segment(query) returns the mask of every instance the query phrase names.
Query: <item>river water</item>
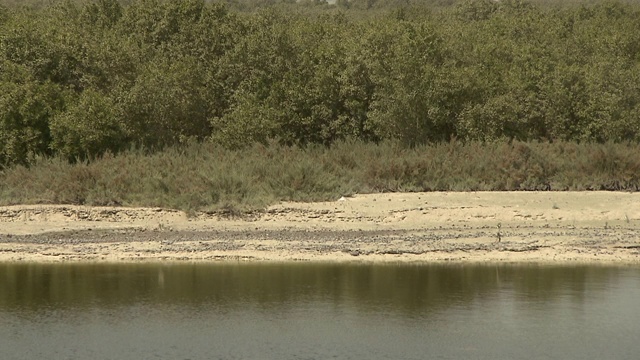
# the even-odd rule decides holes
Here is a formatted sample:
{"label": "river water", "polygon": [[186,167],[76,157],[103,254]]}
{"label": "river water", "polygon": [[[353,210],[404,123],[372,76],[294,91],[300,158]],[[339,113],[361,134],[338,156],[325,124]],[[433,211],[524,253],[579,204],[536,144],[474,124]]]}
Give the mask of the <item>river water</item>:
{"label": "river water", "polygon": [[387,265],[292,263],[274,264],[254,263],[219,263],[211,264],[0,264],[0,359],[423,359],[640,359],[640,267],[519,265]]}

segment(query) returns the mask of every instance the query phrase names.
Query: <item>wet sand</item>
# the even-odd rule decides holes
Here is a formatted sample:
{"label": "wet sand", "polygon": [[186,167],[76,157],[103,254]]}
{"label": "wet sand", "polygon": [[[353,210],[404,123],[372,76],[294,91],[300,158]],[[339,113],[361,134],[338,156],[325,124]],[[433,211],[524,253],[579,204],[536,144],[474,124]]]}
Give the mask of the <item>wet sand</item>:
{"label": "wet sand", "polygon": [[465,193],[408,193],[359,195],[330,202],[312,203],[282,203],[241,219],[212,214],[200,214],[190,217],[183,212],[163,209],[56,205],[27,205],[0,207],[0,261],[68,262],[73,261],[126,262],[137,261],[292,261],[459,262],[538,262],[543,263],[574,262],[640,264],[640,193],[610,192],[469,192]]}

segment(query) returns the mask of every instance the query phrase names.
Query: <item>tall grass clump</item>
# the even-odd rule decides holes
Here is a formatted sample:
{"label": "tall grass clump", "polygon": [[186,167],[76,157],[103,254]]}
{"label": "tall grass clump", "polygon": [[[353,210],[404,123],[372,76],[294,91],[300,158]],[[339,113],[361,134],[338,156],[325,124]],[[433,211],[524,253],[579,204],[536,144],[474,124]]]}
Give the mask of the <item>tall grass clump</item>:
{"label": "tall grass clump", "polygon": [[441,191],[626,190],[638,191],[640,185],[640,145],[608,143],[600,144],[564,142],[524,142],[503,140],[490,142],[464,142],[456,141],[407,148],[390,141],[377,144],[354,141],[339,142],[330,147],[316,146],[305,147],[257,144],[240,150],[231,150],[209,143],[195,143],[150,154],[140,150],[129,150],[116,155],[107,154],[94,160],[71,163],[61,157],[39,158],[29,167],[19,165],[4,169],[0,174],[0,204],[40,203],[168,207],[190,211],[255,211],[279,201],[324,201],[359,193]]}

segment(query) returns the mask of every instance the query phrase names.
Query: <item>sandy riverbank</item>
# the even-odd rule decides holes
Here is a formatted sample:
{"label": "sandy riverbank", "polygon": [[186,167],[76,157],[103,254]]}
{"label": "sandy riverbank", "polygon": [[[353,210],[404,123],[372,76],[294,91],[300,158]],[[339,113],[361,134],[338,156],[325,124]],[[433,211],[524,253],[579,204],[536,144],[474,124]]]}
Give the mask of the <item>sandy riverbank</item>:
{"label": "sandy riverbank", "polygon": [[640,194],[617,192],[480,192],[476,193],[415,193],[359,195],[334,202],[310,203],[284,203],[271,207],[265,212],[246,219],[230,219],[204,214],[190,218],[183,212],[162,209],[37,205],[0,207],[0,261],[31,261],[52,262],[75,261],[134,261],[187,260],[191,261],[244,260],[390,261],[541,262],[565,262],[640,263]]}

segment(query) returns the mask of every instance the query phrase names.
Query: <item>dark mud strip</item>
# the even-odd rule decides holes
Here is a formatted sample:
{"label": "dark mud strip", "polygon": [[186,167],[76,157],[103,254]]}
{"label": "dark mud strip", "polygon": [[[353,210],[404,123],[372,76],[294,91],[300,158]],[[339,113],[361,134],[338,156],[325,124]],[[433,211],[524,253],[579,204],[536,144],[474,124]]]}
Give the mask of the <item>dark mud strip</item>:
{"label": "dark mud strip", "polygon": [[[604,249],[608,247],[606,234],[588,229],[574,229],[560,228],[537,231],[530,229],[504,229],[503,233],[498,237],[495,231],[484,229],[468,229],[462,230],[449,228],[430,231],[406,231],[402,230],[384,231],[332,231],[326,230],[314,231],[296,230],[193,231],[123,230],[90,230],[31,235],[0,235],[0,243],[11,244],[34,244],[46,246],[77,246],[81,252],[83,248],[89,249],[91,245],[134,242],[160,242],[162,252],[186,252],[251,250],[268,251],[284,251],[325,254],[335,252],[341,252],[356,256],[376,254],[387,255],[413,254],[417,255],[433,252],[453,252],[460,251],[472,253],[482,251],[521,252],[534,252],[548,247],[559,237],[575,239],[561,244],[565,248],[592,250]],[[639,247],[637,237],[630,233],[626,238],[615,236],[616,247],[636,252]]]}

